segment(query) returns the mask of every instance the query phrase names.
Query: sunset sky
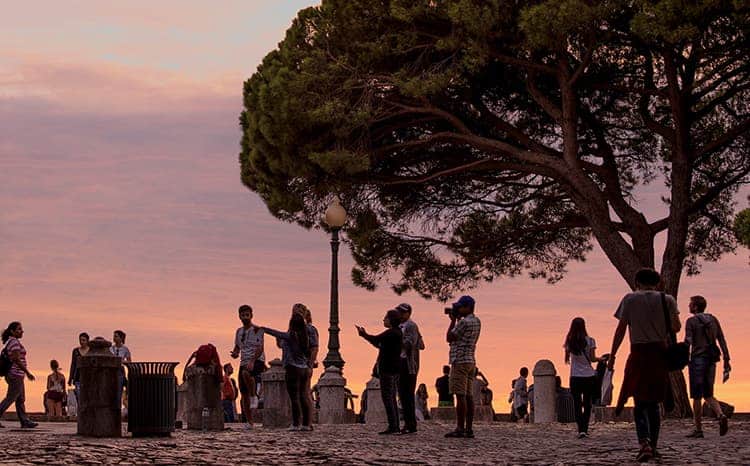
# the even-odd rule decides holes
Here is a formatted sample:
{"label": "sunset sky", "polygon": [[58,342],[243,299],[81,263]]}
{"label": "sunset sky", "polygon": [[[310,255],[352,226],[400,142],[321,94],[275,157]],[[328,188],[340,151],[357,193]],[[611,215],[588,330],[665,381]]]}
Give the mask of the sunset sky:
{"label": "sunset sky", "polygon": [[[0,16],[0,295],[0,324],[23,321],[29,365],[39,380],[27,385],[28,409],[39,412],[50,358],[59,359],[66,374],[79,331],[110,338],[113,329],[123,329],[135,360],[184,361],[201,343],[214,342],[228,361],[240,303],[252,304],[258,324],[285,329],[293,302],[307,303],[326,344],[330,256],[328,239],[322,231],[307,231],[272,218],[258,197],[241,185],[238,161],[243,80],[251,75],[264,55],[277,46],[298,9],[317,3],[313,0],[171,1],[123,1],[9,2]],[[562,343],[572,317],[583,316],[602,353],[608,351],[616,322],[612,315],[627,286],[597,249],[586,263],[571,264],[566,279],[554,286],[527,278],[500,280],[469,292],[478,300],[477,314],[484,325],[478,348],[478,367],[489,377],[497,411],[508,412],[507,394],[520,366],[532,367],[538,359],[552,359],[566,386],[569,369],[563,364]],[[381,326],[383,312],[401,302],[410,302],[426,343],[419,382],[429,385],[432,406],[435,402],[434,382],[448,356],[442,303],[425,301],[414,295],[396,296],[385,285],[374,293],[353,287],[349,278],[352,260],[344,248],[341,259],[341,338],[347,383],[358,394],[367,382],[376,350],[356,335],[354,323],[375,331]],[[684,279],[678,302],[684,320],[689,296],[702,293],[726,331],[735,370],[728,385],[717,385],[717,396],[744,411],[750,411],[750,325],[746,319],[750,270],[746,248],[716,264],[707,264],[699,277]],[[650,219],[665,211],[656,186],[639,193]],[[267,339],[268,357],[280,357],[280,351]],[[748,205],[743,192],[738,205]]]}

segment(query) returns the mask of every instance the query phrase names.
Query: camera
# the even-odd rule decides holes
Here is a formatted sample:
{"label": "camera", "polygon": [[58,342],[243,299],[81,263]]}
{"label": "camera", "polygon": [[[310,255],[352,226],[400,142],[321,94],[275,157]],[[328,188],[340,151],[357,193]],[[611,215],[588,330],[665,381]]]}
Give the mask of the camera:
{"label": "camera", "polygon": [[444,314],[453,317],[457,317],[458,315],[458,310],[453,307],[445,307],[444,310]]}

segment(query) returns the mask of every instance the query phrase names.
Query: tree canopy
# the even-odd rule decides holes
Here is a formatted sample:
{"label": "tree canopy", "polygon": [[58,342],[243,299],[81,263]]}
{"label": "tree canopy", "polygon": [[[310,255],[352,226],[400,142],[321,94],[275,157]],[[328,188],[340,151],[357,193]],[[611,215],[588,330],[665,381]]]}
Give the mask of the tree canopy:
{"label": "tree canopy", "polygon": [[735,220],[735,232],[738,239],[740,243],[749,248],[750,248],[750,207],[741,211],[737,216]]}
{"label": "tree canopy", "polygon": [[[595,240],[629,285],[638,268],[655,265],[655,236],[666,231],[666,245],[660,265],[666,290],[676,296],[682,272],[698,273],[701,260],[715,260],[737,246],[733,226],[736,189],[750,180],[750,71],[749,0],[618,0],[590,2],[579,0],[323,0],[320,6],[301,10],[276,50],[269,53],[243,88],[241,181],[261,196],[274,216],[309,228],[317,225],[331,195],[338,194],[353,218],[345,230],[356,264],[352,277],[356,284],[371,289],[384,280],[398,293],[412,289],[427,297],[446,298],[481,281],[525,273],[554,282],[564,275],[568,262],[584,260]],[[648,220],[637,202],[644,185],[661,185],[665,217]]]}

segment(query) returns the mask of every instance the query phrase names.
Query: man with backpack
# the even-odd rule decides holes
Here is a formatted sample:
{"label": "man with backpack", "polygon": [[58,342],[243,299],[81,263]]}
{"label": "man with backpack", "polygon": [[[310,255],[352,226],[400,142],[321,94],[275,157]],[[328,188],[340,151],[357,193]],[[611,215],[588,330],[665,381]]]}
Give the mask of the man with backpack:
{"label": "man with backpack", "polygon": [[728,420],[719,403],[714,396],[714,388],[716,365],[723,354],[724,364],[724,381],[726,381],[731,370],[729,353],[726,341],[718,319],[714,316],[705,312],[707,305],[706,299],[701,296],[692,296],[690,300],[689,309],[692,316],[685,323],[685,341],[690,347],[689,377],[690,393],[693,400],[693,407],[695,428],[688,438],[703,438],[702,423],[702,402],[704,398],[719,419],[719,430],[720,436],[726,435],[728,428]]}

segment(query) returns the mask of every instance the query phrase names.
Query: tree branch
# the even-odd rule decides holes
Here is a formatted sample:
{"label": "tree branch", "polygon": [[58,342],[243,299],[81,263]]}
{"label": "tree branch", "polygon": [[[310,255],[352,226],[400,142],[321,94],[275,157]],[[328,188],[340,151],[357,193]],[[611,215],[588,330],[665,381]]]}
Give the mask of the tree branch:
{"label": "tree branch", "polygon": [[490,56],[502,63],[504,63],[519,66],[528,70],[555,75],[557,72],[556,68],[551,66],[514,57],[492,50],[494,51],[490,51]]}
{"label": "tree branch", "polygon": [[714,140],[704,145],[699,149],[696,152],[695,156],[697,160],[701,160],[708,155],[722,149],[727,145],[734,141],[737,137],[742,135],[750,130],[750,119],[746,119],[746,120],[730,129],[721,136]]}

